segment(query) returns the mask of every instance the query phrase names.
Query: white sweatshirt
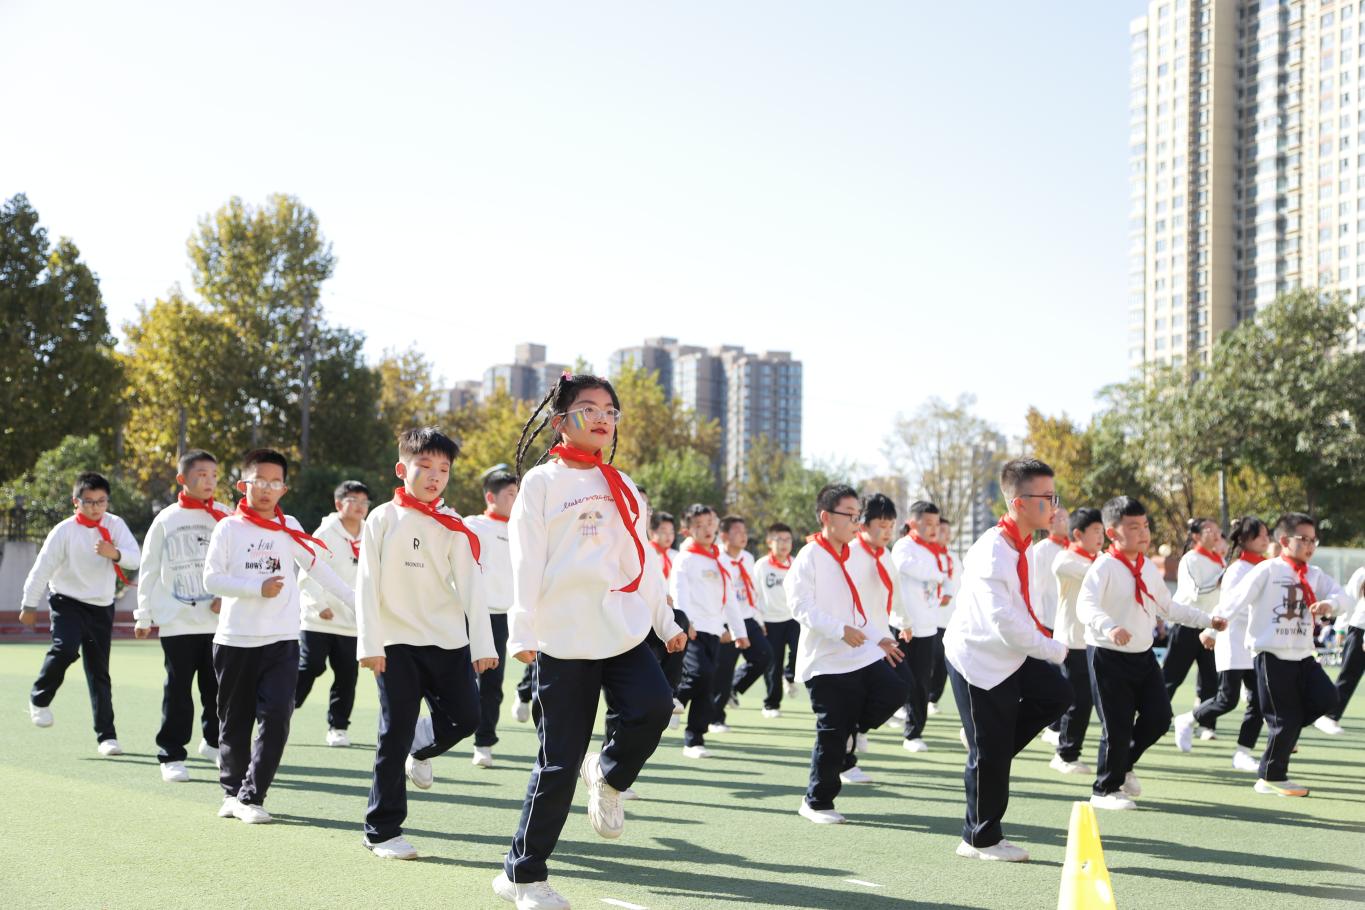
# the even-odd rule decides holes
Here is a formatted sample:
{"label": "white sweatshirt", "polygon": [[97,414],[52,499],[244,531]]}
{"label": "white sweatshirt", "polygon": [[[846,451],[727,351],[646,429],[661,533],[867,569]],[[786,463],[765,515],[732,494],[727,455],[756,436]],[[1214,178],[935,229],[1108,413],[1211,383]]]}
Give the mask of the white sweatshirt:
{"label": "white sweatshirt", "polygon": [[[1270,653],[1281,659],[1293,661],[1313,657],[1316,651],[1313,635],[1314,621],[1297,575],[1285,558],[1266,559],[1253,568],[1231,589],[1225,593],[1217,608],[1218,614],[1227,617],[1245,608],[1248,615],[1245,643],[1253,654]],[[1306,578],[1316,601],[1330,602],[1338,613],[1352,608],[1355,601],[1332,577],[1316,566],[1309,565]]]}
{"label": "white sweatshirt", "polygon": [[1082,649],[1086,648],[1085,627],[1077,615],[1077,605],[1082,583],[1093,560],[1067,549],[1059,552],[1052,561],[1051,570],[1058,592],[1058,604],[1055,618],[1054,639],[1063,643],[1070,649]]}
{"label": "white sweatshirt", "polygon": [[1365,566],[1356,570],[1349,579],[1345,589],[1349,597],[1355,598],[1355,605],[1347,619],[1347,626],[1365,629]]}
{"label": "white sweatshirt", "polygon": [[511,608],[513,597],[513,578],[510,547],[509,521],[500,521],[485,514],[464,518],[465,524],[478,535],[481,547],[480,562],[483,568],[483,579],[486,605],[490,614],[506,614]]}
{"label": "white sweatshirt", "polygon": [[[23,588],[22,605],[31,609],[47,603],[45,594],[49,591],[95,606],[113,605],[117,575],[112,561],[96,553],[95,548],[101,537],[98,528],[80,526],[73,515],[58,524],[49,532],[28,575]],[[137,570],[140,562],[140,550],[128,527],[118,516],[106,512],[100,523],[110,534],[112,543],[118,548],[120,557],[119,566],[126,571]]]}
{"label": "white sweatshirt", "polygon": [[[993,527],[985,532],[968,551],[960,568],[961,586],[957,606],[944,637],[945,657],[972,686],[988,690],[994,688],[1018,670],[1029,656],[1061,665],[1068,652],[1067,646],[1039,631],[1028,611],[1018,573],[1018,554],[999,527]],[[1030,564],[1030,604],[1037,589],[1037,573]]]}
{"label": "white sweatshirt", "polygon": [[[323,587],[345,602],[354,603],[354,592],[321,561],[315,561],[313,556],[284,531],[261,528],[235,513],[215,524],[205,559],[203,584],[207,592],[222,599],[214,643],[234,647],[257,647],[298,638],[300,626],[300,591],[296,568],[309,569]],[[260,593],[263,582],[273,576],[282,576],[283,588],[274,598],[266,598]],[[302,531],[301,525],[291,516],[285,516],[286,526]]]}
{"label": "white sweatshirt", "polygon": [[909,629],[914,637],[933,637],[937,632],[940,595],[939,591],[946,578],[946,572],[939,569],[933,552],[907,535],[899,539],[892,548],[892,560],[898,574],[905,613],[900,619],[909,621]]}
{"label": "white sweatshirt", "polygon": [[1228,628],[1222,632],[1211,632],[1215,637],[1214,655],[1216,669],[1219,673],[1231,670],[1249,670],[1253,668],[1252,657],[1246,643],[1246,634],[1248,622],[1248,614],[1245,604],[1228,615],[1221,610],[1225,597],[1255,567],[1252,562],[1239,558],[1234,560],[1227,566],[1220,583],[1220,599],[1211,614],[1228,620]]}
{"label": "white sweatshirt", "polygon": [[[306,568],[300,579],[302,615],[301,626],[303,630],[355,637],[357,633],[355,610],[353,606],[328,593]],[[313,536],[323,540],[328,548],[317,552],[318,562],[324,562],[349,588],[356,589],[361,537],[351,537],[341,520],[340,515],[334,512],[323,519]],[[322,619],[319,614],[330,607],[334,616],[331,620]]]}
{"label": "white sweatshirt", "polygon": [[[613,501],[605,478],[597,468],[579,469],[555,461],[533,468],[523,477],[509,523],[514,602],[509,613],[508,655],[531,649],[562,659],[605,659],[625,652],[642,642],[652,628],[664,642],[681,632],[658,589],[661,572],[642,565],[640,555]],[[650,549],[644,508],[634,530],[645,549]],[[640,575],[636,592],[619,591]],[[621,475],[639,502],[641,496],[630,478]]]}
{"label": "white sweatshirt", "polygon": [[1034,604],[1039,620],[1048,628],[1055,629],[1057,612],[1059,603],[1059,592],[1056,577],[1050,570],[1058,555],[1066,549],[1067,545],[1058,543],[1049,536],[1031,546],[1033,563],[1039,569],[1038,592],[1038,601]]}
{"label": "white sweatshirt", "polygon": [[[157,625],[162,638],[188,634],[214,634],[218,629],[218,615],[210,609],[214,598],[203,586],[203,570],[211,536],[217,522],[212,514],[202,509],[186,509],[176,502],[161,510],[154,519],[145,537],[141,569],[137,586],[137,606],[134,612],[135,628],[144,629]],[[217,504],[221,511],[231,511],[231,505]]]}
{"label": "white sweatshirt", "polygon": [[[754,556],[746,550],[742,550],[738,556],[733,557],[722,548],[720,558],[729,575],[728,593],[740,615],[747,620],[761,621],[759,610],[759,598]],[[748,577],[753,588],[752,592],[753,604],[750,603],[750,592],[746,591],[741,570],[741,566]]]}
{"label": "white sweatshirt", "polygon": [[[729,588],[740,581],[732,577],[723,579],[716,561],[689,548],[694,544],[690,540],[685,542],[674,560],[671,581],[672,594],[675,607],[684,611],[697,631],[717,635],[722,635],[727,625],[737,637],[745,637],[745,624]],[[728,559],[721,553],[720,566],[728,566]]]}
{"label": "white sweatshirt", "polygon": [[[955,608],[957,595],[961,585],[959,573],[956,571],[955,562],[951,554],[943,553],[942,560],[945,570],[945,578],[940,590],[939,603],[936,610],[936,625],[939,630],[946,630],[950,622]],[[947,603],[942,603],[943,598],[947,598]]]}
{"label": "white sweatshirt", "polygon": [[1177,568],[1177,587],[1173,597],[1176,602],[1197,608],[1206,613],[1212,612],[1219,603],[1221,582],[1226,568],[1222,565],[1192,549],[1182,556]]}
{"label": "white sweatshirt", "polygon": [[[475,561],[468,536],[444,526],[418,509],[401,506],[392,500],[373,509],[365,522],[357,578],[357,659],[384,656],[388,645],[434,646],[453,651],[469,645],[471,661],[496,657],[479,564]],[[442,514],[459,517],[453,509],[441,507]]]}
{"label": "white sweatshirt", "polygon": [[[851,673],[886,657],[878,642],[891,638],[883,600],[873,604],[862,603],[865,619],[855,609],[853,597],[838,561],[814,541],[797,552],[783,585],[793,614],[802,627],[797,649],[796,674],[804,683],[816,676]],[[851,626],[866,635],[866,641],[855,649],[843,640],[845,626]]]}
{"label": "white sweatshirt", "polygon": [[[905,609],[897,580],[897,570],[893,564],[889,550],[884,548],[879,558],[874,559],[872,553],[865,549],[858,538],[850,544],[850,554],[846,567],[857,588],[864,608],[870,619],[874,612],[878,614],[879,621],[884,620],[889,626],[894,624],[893,620],[904,617]],[[879,561],[891,582],[890,597],[877,569]]]}
{"label": "white sweatshirt", "polygon": [[760,616],[764,623],[789,621],[793,619],[783,583],[791,567],[790,556],[786,568],[778,566],[768,554],[756,561],[754,570]]}
{"label": "white sweatshirt", "polygon": [[[1077,616],[1085,626],[1085,640],[1088,645],[1131,653],[1141,653],[1152,649],[1158,616],[1197,628],[1208,627],[1210,616],[1199,608],[1174,602],[1160,573],[1151,561],[1144,560],[1141,570],[1141,577],[1152,598],[1144,597],[1140,606],[1135,599],[1136,584],[1131,571],[1118,559],[1107,551],[1099,555],[1086,574],[1077,603]],[[1108,636],[1120,627],[1132,635],[1127,644],[1118,646]]]}

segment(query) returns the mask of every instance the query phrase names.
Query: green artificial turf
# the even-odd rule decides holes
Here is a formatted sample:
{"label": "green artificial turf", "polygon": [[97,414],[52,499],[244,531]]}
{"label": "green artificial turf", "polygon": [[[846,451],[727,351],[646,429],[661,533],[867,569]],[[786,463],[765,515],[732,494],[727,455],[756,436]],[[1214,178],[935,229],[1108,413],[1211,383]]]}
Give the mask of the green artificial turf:
{"label": "green artificial turf", "polygon": [[[277,823],[254,827],[214,816],[222,795],[210,764],[194,757],[189,784],[162,783],[154,756],[162,683],[161,651],[155,642],[119,642],[111,663],[122,758],[97,756],[83,677],[77,664],[54,703],[55,727],[36,729],[24,705],[44,647],[26,644],[0,645],[0,674],[7,707],[0,714],[2,904],[15,908],[267,907],[472,908],[508,906],[491,895],[490,884],[515,828],[534,749],[534,730],[505,716],[494,770],[472,768],[468,743],[435,761],[436,787],[411,794],[406,834],[423,856],[416,862],[378,861],[360,846],[378,708],[373,684],[363,673],[349,750],[324,747],[327,676],[295,717],[291,740],[267,804]],[[682,759],[679,732],[670,730],[636,786],[642,800],[627,804],[627,826],[621,841],[602,841],[589,828],[581,791],[551,865],[551,882],[579,908],[632,904],[649,908],[1032,908],[1055,908],[1072,802],[1089,796],[1089,778],[1061,777],[1047,767],[1050,749],[1039,741],[1017,758],[1006,835],[1032,852],[1028,865],[984,863],[956,858],[963,804],[961,750],[951,703],[927,725],[928,754],[908,755],[892,727],[872,733],[872,751],[861,764],[876,782],[845,788],[837,803],[850,824],[816,827],[795,814],[807,777],[813,718],[802,695],[776,721],[762,720],[755,690],[730,718],[735,732],[708,738],[716,757],[699,762]],[[1358,698],[1344,721],[1349,733],[1333,739],[1308,729],[1291,773],[1315,791],[1305,800],[1255,795],[1251,777],[1229,767],[1237,716],[1224,718],[1221,738],[1182,756],[1166,737],[1138,767],[1145,789],[1139,811],[1098,815],[1105,855],[1120,908],[1338,908],[1365,899],[1365,698]],[[1098,730],[1093,724],[1084,759],[1093,763]],[[508,678],[509,698],[521,666],[515,664]],[[1176,704],[1192,701],[1188,683]]]}

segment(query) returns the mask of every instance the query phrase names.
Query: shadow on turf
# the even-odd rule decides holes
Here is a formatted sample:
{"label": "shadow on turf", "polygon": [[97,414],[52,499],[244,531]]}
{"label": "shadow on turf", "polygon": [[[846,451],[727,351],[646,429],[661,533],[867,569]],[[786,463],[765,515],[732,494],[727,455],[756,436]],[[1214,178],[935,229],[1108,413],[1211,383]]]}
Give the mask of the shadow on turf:
{"label": "shadow on turf", "polygon": [[[1298,885],[1273,881],[1250,880],[1242,877],[1211,875],[1200,873],[1197,880],[1199,885],[1216,885],[1235,889],[1258,892],[1268,891],[1308,898],[1337,901],[1345,903],[1360,903],[1362,890],[1359,886],[1341,885]],[[1192,879],[1188,871],[1174,869],[1143,867],[1111,867],[1110,871],[1116,875],[1131,876],[1140,876],[1188,883]],[[1303,865],[1297,857],[1283,862],[1297,866]],[[1245,856],[1241,855],[1240,862],[1245,862]]]}

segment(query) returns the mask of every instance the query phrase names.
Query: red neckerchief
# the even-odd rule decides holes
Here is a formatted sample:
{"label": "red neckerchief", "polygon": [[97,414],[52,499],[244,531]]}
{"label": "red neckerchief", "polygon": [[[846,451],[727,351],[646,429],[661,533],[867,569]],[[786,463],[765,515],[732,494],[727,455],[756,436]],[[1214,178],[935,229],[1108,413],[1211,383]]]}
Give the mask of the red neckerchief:
{"label": "red neckerchief", "polygon": [[663,568],[663,574],[666,579],[670,578],[672,565],[672,561],[669,555],[670,548],[662,546],[656,542],[651,540],[651,545],[656,551],[662,560]]}
{"label": "red neckerchief", "polygon": [[[951,578],[951,558],[949,558],[949,566],[946,571],[941,557],[947,555],[946,548],[936,542],[929,542],[912,529],[909,535],[914,542],[928,550],[934,555],[936,566],[940,572],[946,572]],[[942,594],[942,588],[940,584],[937,589],[937,596],[941,598]]]}
{"label": "red neckerchief", "polygon": [[1049,540],[1055,544],[1064,548],[1068,547],[1069,541],[1067,538],[1056,535],[1049,535]]}
{"label": "red neckerchief", "polygon": [[236,514],[246,519],[249,523],[268,530],[286,533],[316,561],[316,553],[307,543],[312,542],[325,549],[330,550],[324,542],[300,530],[296,530],[287,526],[284,514],[278,505],[274,509],[275,521],[263,518],[248,506],[245,496],[239,503]]}
{"label": "red neckerchief", "polygon": [[727,553],[727,557],[730,561],[737,569],[743,585],[744,596],[752,609],[755,605],[754,596],[754,587],[751,576],[747,572],[744,566],[742,555],[738,558],[730,558]]}
{"label": "red neckerchief", "polygon": [[186,510],[197,510],[209,512],[215,523],[227,517],[229,513],[219,509],[212,497],[205,501],[199,500],[189,496],[183,490],[178,493],[177,500],[179,505]]}
{"label": "red neckerchief", "polygon": [[1266,558],[1263,554],[1259,554],[1248,551],[1242,551],[1237,558],[1247,562],[1254,566],[1266,560]]}
{"label": "red neckerchief", "polygon": [[[101,522],[93,521],[87,518],[81,512],[76,512],[75,517],[77,524],[84,527],[97,529],[99,535],[104,541],[112,542],[111,535],[109,531],[103,526]],[[115,562],[113,565],[118,579],[126,585],[130,583],[119,565]]]}
{"label": "red neckerchief", "polygon": [[1294,559],[1283,553],[1281,558],[1292,568],[1298,579],[1303,594],[1305,606],[1310,607],[1316,602],[1316,596],[1307,578],[1308,564]]}
{"label": "red neckerchief", "polygon": [[1092,554],[1078,543],[1073,542],[1067,547],[1068,551],[1083,557],[1088,561],[1092,562],[1097,558],[1097,554]]}
{"label": "red neckerchief", "polygon": [[447,529],[464,534],[467,538],[475,563],[481,565],[480,560],[481,549],[478,536],[457,517],[440,512],[443,500],[438,499],[431,503],[426,503],[408,494],[405,488],[401,486],[394,490],[394,502],[401,507],[409,508],[427,515]]}
{"label": "red neckerchief", "polygon": [[353,555],[354,559],[358,560],[360,553],[360,540],[353,540],[348,538],[347,540]]}
{"label": "red neckerchief", "polygon": [[1146,586],[1141,576],[1141,571],[1145,563],[1145,556],[1141,553],[1137,555],[1136,563],[1131,562],[1117,546],[1112,546],[1109,551],[1110,555],[1119,561],[1129,570],[1133,577],[1135,585],[1134,597],[1136,603],[1150,615],[1150,611],[1142,600],[1143,594],[1154,603],[1155,599]]}
{"label": "red neckerchief", "polygon": [[954,561],[952,557],[949,553],[946,545],[938,544],[939,547],[947,563],[946,569],[947,577],[951,579],[954,573]]}
{"label": "red neckerchief", "polygon": [[862,626],[867,624],[867,618],[855,585],[846,568],[846,563],[850,553],[849,547],[846,543],[840,552],[836,552],[824,534],[820,533],[812,536],[812,540],[832,557],[840,567],[851,594],[855,611],[862,620]]}
{"label": "red neckerchief", "polygon": [[629,593],[636,591],[643,576],[645,557],[644,547],[635,528],[641,514],[638,503],[619,470],[603,461],[599,452],[589,453],[565,443],[552,448],[549,454],[562,460],[595,466],[600,471],[606,482],[617,510],[635,546],[640,564],[640,571],[630,583],[613,591]]}
{"label": "red neckerchief", "polygon": [[509,522],[509,517],[497,514],[490,506],[483,514],[486,517],[496,522],[500,522],[505,523]]}
{"label": "red neckerchief", "polygon": [[1029,579],[1027,550],[1031,542],[1029,538],[1021,533],[1015,521],[1007,514],[996,524],[1003,532],[1006,539],[1012,543],[1018,552],[1017,564],[1016,568],[1023,599],[1030,617],[1041,634],[1049,638],[1053,636],[1039,620],[1032,607],[1029,589]]}
{"label": "red neckerchief", "polygon": [[699,544],[695,539],[689,538],[683,547],[684,551],[695,553],[710,559],[715,562],[720,574],[722,582],[722,605],[724,605],[728,597],[728,586],[729,574],[720,563],[720,553],[718,545],[714,544],[708,549]]}
{"label": "red neckerchief", "polygon": [[774,555],[769,554],[769,561],[771,566],[782,571],[788,571],[791,567],[790,556],[785,564],[778,561]]}
{"label": "red neckerchief", "polygon": [[1216,563],[1221,568],[1226,566],[1221,556],[1205,548],[1201,545],[1196,545],[1193,549],[1194,552]]}
{"label": "red neckerchief", "polygon": [[857,539],[862,548],[874,561],[880,579],[887,592],[887,612],[889,616],[892,612],[893,594],[893,586],[891,577],[881,560],[881,556],[885,551],[884,547],[872,548],[860,534]]}

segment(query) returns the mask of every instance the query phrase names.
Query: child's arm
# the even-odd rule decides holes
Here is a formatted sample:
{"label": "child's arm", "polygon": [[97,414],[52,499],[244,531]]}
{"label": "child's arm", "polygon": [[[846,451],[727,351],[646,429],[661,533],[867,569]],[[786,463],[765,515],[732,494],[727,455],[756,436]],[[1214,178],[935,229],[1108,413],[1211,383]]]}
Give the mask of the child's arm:
{"label": "child's arm", "polygon": [[1108,573],[1099,569],[1099,564],[1092,564],[1083,579],[1076,606],[1077,618],[1098,638],[1107,639],[1121,645],[1126,643],[1131,637],[1129,630],[1123,629],[1103,610],[1103,604],[1108,588]]}
{"label": "child's arm", "polygon": [[1066,646],[1042,633],[1035,624],[1027,609],[1022,609],[1010,589],[1007,579],[1010,575],[1017,575],[1017,561],[997,558],[992,560],[990,575],[984,580],[989,594],[985,601],[985,619],[998,638],[1012,649],[1031,657],[1059,664],[1065,660],[1068,650]]}
{"label": "child's arm", "polygon": [[[730,628],[732,638],[737,648],[744,649],[748,647],[747,628],[744,618],[744,613],[740,606],[737,598],[734,594],[735,586],[743,584],[741,577],[736,573],[728,577],[725,587],[728,595],[723,606],[723,613],[726,625]],[[720,570],[723,575],[728,571],[722,567]]]}
{"label": "child's arm", "polygon": [[513,602],[508,614],[509,632],[507,652],[524,663],[532,662],[539,647],[534,621],[548,558],[548,538],[544,512],[544,490],[539,475],[533,473],[524,478],[526,482],[515,499],[509,520],[508,532],[512,567]]}
{"label": "child's arm", "polygon": [[1078,559],[1065,558],[1068,551],[1063,550],[1053,561],[1051,570],[1055,578],[1059,581],[1064,578],[1073,581],[1083,580],[1089,566]]}
{"label": "child's arm", "polygon": [[[309,594],[308,603],[301,602],[301,607],[307,617],[324,621],[332,619],[334,615],[330,608],[329,601],[330,595],[313,575],[311,565],[302,569],[298,579],[300,590]],[[335,573],[335,561],[338,557],[338,552],[331,547],[338,535],[328,535],[333,538],[326,547],[317,549],[315,554],[318,562],[324,563]],[[325,540],[321,527],[312,536]]]}
{"label": "child's arm", "polygon": [[141,556],[140,549],[134,537],[125,522],[115,516],[115,520],[109,522],[113,527],[111,538],[119,552],[118,566],[125,570],[133,571],[139,568]]}
{"label": "child's arm", "polygon": [[381,610],[381,551],[385,530],[382,520],[384,516],[380,513],[366,520],[362,529],[360,555],[357,571],[355,603],[357,626],[357,657],[361,665],[370,669],[377,675],[385,671],[384,629]]}
{"label": "child's arm", "polygon": [[50,580],[65,559],[65,548],[59,540],[59,529],[63,526],[57,525],[46,537],[35,562],[25,581],[21,604],[21,621],[28,625],[33,625],[36,621],[36,610],[43,601]]}
{"label": "child's arm", "polygon": [[813,560],[797,557],[783,582],[793,617],[811,633],[835,640],[841,640],[853,647],[858,647],[867,639],[865,634],[826,612],[820,607],[816,595]]}
{"label": "child's arm", "polygon": [[1156,580],[1154,584],[1150,583],[1147,586],[1153,598],[1153,604],[1161,617],[1189,626],[1202,628],[1209,627],[1220,629],[1226,627],[1226,620],[1214,620],[1209,614],[1195,606],[1192,600],[1189,604],[1175,601],[1163,581]]}
{"label": "child's arm", "polygon": [[1214,616],[1224,619],[1230,619],[1241,611],[1249,611],[1249,605],[1263,593],[1270,572],[1254,569],[1249,572],[1232,588],[1223,590],[1218,606],[1214,609]]}
{"label": "child's arm", "polygon": [[[652,626],[655,633],[670,651],[682,649],[686,642],[686,632],[675,622],[673,609],[669,606],[667,592],[662,576],[661,565],[655,560],[662,561],[648,542],[648,525],[643,511],[634,528],[641,541],[645,541],[641,570],[643,574],[640,587],[640,593],[651,608]],[[671,647],[681,635],[677,648]]]}
{"label": "child's arm", "polygon": [[1354,601],[1333,576],[1325,572],[1319,572],[1319,582],[1314,591],[1318,604],[1322,605],[1322,609],[1313,611],[1315,616],[1330,616],[1340,612],[1349,610],[1353,605]]}
{"label": "child's arm", "polygon": [[266,587],[273,579],[263,579],[259,576],[243,577],[232,575],[230,566],[232,561],[230,532],[232,525],[226,520],[218,523],[211,535],[203,571],[203,580],[205,591],[219,597],[231,597],[235,599],[249,599],[266,597]]}
{"label": "child's arm", "polygon": [[135,629],[135,638],[147,638],[152,623],[151,604],[156,598],[162,596],[161,562],[165,545],[165,521],[154,521],[149,529],[144,542],[144,551],[136,592],[137,605],[134,611]]}
{"label": "child's arm", "polygon": [[470,656],[477,674],[496,667],[498,663],[497,654],[493,639],[491,621],[487,607],[481,567],[474,559],[469,538],[462,533],[452,532],[449,536],[451,540],[451,560],[457,596],[462,600],[470,639]]}

